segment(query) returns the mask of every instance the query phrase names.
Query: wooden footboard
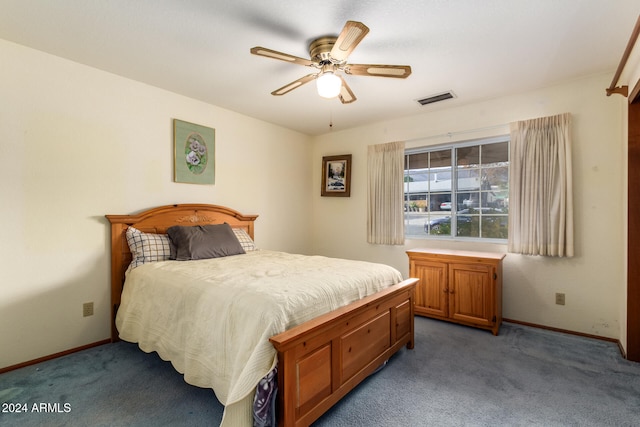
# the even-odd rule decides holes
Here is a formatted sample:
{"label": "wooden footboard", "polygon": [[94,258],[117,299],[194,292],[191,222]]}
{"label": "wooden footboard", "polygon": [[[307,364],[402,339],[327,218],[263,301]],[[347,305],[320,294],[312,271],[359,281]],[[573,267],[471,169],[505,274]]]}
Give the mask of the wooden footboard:
{"label": "wooden footboard", "polygon": [[369,375],[392,355],[405,345],[411,349],[414,345],[414,290],[418,279],[408,279],[381,292],[293,328],[270,339],[278,353],[278,422],[280,426],[308,426]]}

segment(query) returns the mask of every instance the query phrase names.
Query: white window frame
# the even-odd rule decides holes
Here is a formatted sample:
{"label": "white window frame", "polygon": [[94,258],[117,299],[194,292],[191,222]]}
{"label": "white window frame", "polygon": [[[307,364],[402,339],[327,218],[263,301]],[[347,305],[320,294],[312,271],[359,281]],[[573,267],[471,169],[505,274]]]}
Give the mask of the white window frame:
{"label": "white window frame", "polygon": [[[412,154],[451,150],[451,204],[450,219],[451,235],[440,235],[428,234],[424,225],[417,232],[416,224],[421,216],[409,211],[411,202],[407,196],[407,189],[410,189],[410,182],[406,182],[407,172],[405,169],[405,238],[409,240],[422,239],[472,241],[490,243],[507,244],[507,238],[494,238],[461,236],[457,236],[457,219],[458,205],[457,201],[459,193],[458,188],[458,180],[457,149],[468,147],[501,143],[509,144],[510,138],[509,134],[492,137],[482,138],[446,144],[416,147],[405,150],[405,157]],[[433,211],[431,210],[432,206],[427,206],[424,224],[431,220]],[[431,205],[431,195],[435,193],[429,188],[426,193]],[[508,211],[505,207],[504,215],[508,221]],[[492,212],[491,216],[503,216]],[[480,165],[481,170],[483,164],[481,158]],[[482,210],[477,214],[482,217]],[[426,173],[430,172],[432,168],[428,168]],[[506,167],[510,167],[509,160]],[[424,194],[420,190],[417,194]],[[507,193],[507,205],[508,203],[508,188]]]}

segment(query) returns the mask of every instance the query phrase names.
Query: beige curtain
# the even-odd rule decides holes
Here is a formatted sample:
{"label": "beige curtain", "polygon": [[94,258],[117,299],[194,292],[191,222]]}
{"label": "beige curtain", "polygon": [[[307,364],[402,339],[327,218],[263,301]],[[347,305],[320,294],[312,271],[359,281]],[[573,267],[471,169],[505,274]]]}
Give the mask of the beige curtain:
{"label": "beige curtain", "polygon": [[566,257],[574,256],[573,235],[573,210],[571,144],[571,117],[569,113],[559,115],[511,123],[511,142],[508,251],[521,254]]}
{"label": "beige curtain", "polygon": [[395,142],[384,144],[368,146],[368,218],[367,223],[368,231],[367,242],[375,244],[398,245],[404,244],[404,213],[403,209],[404,189],[404,142]]}

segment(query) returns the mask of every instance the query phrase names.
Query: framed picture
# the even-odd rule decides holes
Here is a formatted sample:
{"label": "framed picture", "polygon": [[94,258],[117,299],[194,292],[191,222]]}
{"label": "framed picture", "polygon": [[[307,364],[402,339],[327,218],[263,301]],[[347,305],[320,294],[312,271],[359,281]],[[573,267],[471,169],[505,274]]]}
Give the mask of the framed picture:
{"label": "framed picture", "polygon": [[215,180],[215,129],[175,119],[174,120],[174,181],[181,183],[206,184],[214,184]]}
{"label": "framed picture", "polygon": [[322,189],[321,196],[346,197],[350,197],[351,160],[352,155],[327,156],[323,157],[322,164]]}

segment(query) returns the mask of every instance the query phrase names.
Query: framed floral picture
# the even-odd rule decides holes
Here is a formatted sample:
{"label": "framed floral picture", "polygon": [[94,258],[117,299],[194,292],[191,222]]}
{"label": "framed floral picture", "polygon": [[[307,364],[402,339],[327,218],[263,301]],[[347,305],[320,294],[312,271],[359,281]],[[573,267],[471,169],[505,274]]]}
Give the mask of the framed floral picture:
{"label": "framed floral picture", "polygon": [[346,197],[350,197],[351,162],[351,155],[324,156],[322,162],[322,189],[321,196]]}
{"label": "framed floral picture", "polygon": [[174,120],[174,181],[181,183],[208,184],[214,184],[215,180],[215,129],[175,119]]}

